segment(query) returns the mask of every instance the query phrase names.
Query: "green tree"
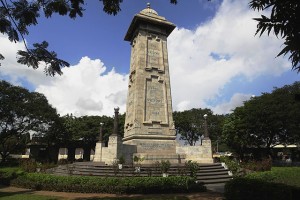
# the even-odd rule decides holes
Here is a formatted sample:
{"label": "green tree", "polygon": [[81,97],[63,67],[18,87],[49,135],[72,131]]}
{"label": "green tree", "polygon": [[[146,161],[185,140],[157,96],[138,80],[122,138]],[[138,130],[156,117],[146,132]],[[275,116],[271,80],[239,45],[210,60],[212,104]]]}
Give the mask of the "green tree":
{"label": "green tree", "polygon": [[283,48],[276,57],[283,55],[289,54],[289,59],[292,63],[292,68],[300,72],[300,36],[300,14],[300,0],[252,0],[249,4],[251,9],[259,11],[270,9],[271,11],[270,16],[261,15],[261,18],[255,18],[256,21],[258,21],[256,34],[260,34],[260,37],[265,31],[269,35],[271,31],[278,37],[282,37],[285,41],[283,45]]}
{"label": "green tree", "polygon": [[14,151],[24,140],[25,136],[25,142],[29,134],[34,133],[38,135],[43,135],[47,133],[54,125],[55,120],[58,116],[55,109],[49,104],[45,96],[39,93],[35,92],[29,92],[28,90],[21,87],[11,85],[11,84],[5,81],[0,81],[0,153],[3,161],[5,161],[10,152]]}
{"label": "green tree", "polygon": [[189,145],[194,146],[196,143],[204,133],[204,114],[208,115],[207,121],[208,125],[208,130],[210,139],[217,141],[218,138],[221,133],[223,118],[221,115],[213,115],[213,112],[209,109],[197,109],[193,108],[193,109],[180,112],[175,111],[173,114],[174,122],[175,120],[175,125],[177,132],[177,134],[180,134],[180,139],[185,140]]}
{"label": "green tree", "polygon": [[300,82],[295,82],[294,84],[285,86],[281,88],[276,88],[270,93],[264,93],[258,97],[254,97],[244,103],[244,106],[236,108],[232,114],[226,119],[223,128],[223,138],[229,146],[236,150],[241,156],[246,148],[253,147],[257,149],[264,149],[269,152],[276,145],[281,144],[285,145],[290,144],[300,143],[300,125],[299,121],[300,117],[300,103],[295,98],[295,94],[300,93]]}
{"label": "green tree", "polygon": [[[114,122],[113,124],[114,119],[112,117],[104,116],[88,116],[76,117],[71,114],[72,115],[66,115],[62,117],[63,122],[65,130],[66,130],[67,134],[68,141],[73,141],[82,140],[84,143],[89,144],[93,144],[98,140],[100,125],[100,123],[103,123],[103,138],[104,142],[108,142],[108,137],[112,134],[113,130]],[[124,126],[125,114],[121,114],[123,115],[119,115],[119,135],[123,136]]]}

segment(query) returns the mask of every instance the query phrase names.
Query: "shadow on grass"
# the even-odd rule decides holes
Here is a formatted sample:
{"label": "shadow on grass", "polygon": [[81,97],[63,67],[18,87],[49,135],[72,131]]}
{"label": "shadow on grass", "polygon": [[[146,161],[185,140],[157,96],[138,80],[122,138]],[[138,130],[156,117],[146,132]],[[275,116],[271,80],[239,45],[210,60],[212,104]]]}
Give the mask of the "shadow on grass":
{"label": "shadow on grass", "polygon": [[162,196],[154,196],[152,197],[105,197],[101,198],[96,197],[90,198],[76,198],[76,200],[130,200],[128,199],[133,200],[189,200],[189,198],[181,196],[166,197]]}
{"label": "shadow on grass", "polygon": [[31,192],[33,191],[21,191],[17,192],[0,192],[0,200],[28,200],[26,199],[35,200],[58,200],[61,198],[46,196],[35,195]]}

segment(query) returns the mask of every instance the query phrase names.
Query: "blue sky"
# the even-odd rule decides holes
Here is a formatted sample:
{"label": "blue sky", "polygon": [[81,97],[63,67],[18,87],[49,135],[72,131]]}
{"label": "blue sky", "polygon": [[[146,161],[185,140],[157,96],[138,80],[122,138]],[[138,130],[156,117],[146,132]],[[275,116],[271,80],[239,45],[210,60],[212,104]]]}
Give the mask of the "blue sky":
{"label": "blue sky", "polygon": [[37,26],[30,27],[30,34],[26,37],[26,41],[29,46],[35,42],[48,41],[51,49],[56,51],[59,57],[69,62],[72,67],[63,69],[63,76],[47,77],[43,74],[43,69],[34,70],[16,63],[16,50],[24,48],[22,43],[13,44],[9,42],[5,36],[0,35],[0,51],[6,58],[2,63],[0,70],[0,78],[45,94],[51,104],[62,114],[72,113],[78,116],[85,115],[113,115],[113,107],[120,106],[121,112],[125,112],[130,54],[130,44],[124,40],[125,34],[134,15],[146,7],[147,2],[151,2],[151,7],[168,20],[174,23],[177,27],[168,38],[168,44],[173,104],[173,110],[180,110],[209,107],[216,113],[226,113],[238,106],[253,95],[259,95],[263,92],[269,92],[275,87],[279,87],[299,80],[299,74],[291,70],[291,65],[287,58],[275,58],[281,47],[283,41],[273,36],[254,37],[257,23],[251,19],[261,14],[248,9],[248,0],[192,0],[186,1],[182,0],[176,5],[170,4],[169,0],[125,1],[121,5],[122,10],[116,17],[105,14],[99,1],[86,1],[86,10],[83,17],[75,20],[55,15],[51,19],[40,18]]}

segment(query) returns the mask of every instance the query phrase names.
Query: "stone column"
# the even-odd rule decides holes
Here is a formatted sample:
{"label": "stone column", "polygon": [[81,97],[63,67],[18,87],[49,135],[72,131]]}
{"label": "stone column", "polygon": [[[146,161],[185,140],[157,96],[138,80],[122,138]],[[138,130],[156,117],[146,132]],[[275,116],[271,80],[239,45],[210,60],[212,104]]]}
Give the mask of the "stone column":
{"label": "stone column", "polygon": [[99,141],[97,142],[102,143],[103,141],[103,124],[104,123],[100,122],[100,128]]}
{"label": "stone column", "polygon": [[119,121],[118,117],[119,111],[119,107],[115,108],[114,107],[115,114],[114,121],[114,125],[113,134],[111,135],[116,136],[118,135],[118,125]]}
{"label": "stone column", "polygon": [[209,135],[207,123],[207,114],[204,115],[204,121],[205,119],[204,124],[204,139],[209,139]]}
{"label": "stone column", "polygon": [[96,142],[95,153],[93,161],[96,162],[102,162],[102,155],[103,151],[102,151],[105,146],[103,142],[103,124],[104,123],[100,122],[100,128],[99,139],[97,143]]}

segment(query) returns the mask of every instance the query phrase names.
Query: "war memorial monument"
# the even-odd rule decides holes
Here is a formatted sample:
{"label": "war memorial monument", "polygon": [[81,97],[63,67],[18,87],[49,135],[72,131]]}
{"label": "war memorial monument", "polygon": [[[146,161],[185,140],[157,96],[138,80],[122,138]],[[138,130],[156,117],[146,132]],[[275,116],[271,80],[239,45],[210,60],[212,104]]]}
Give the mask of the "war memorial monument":
{"label": "war memorial monument", "polygon": [[173,120],[172,111],[172,102],[170,80],[168,56],[167,43],[167,38],[176,26],[161,16],[154,10],[148,4],[146,8],[134,16],[126,34],[124,39],[130,43],[131,49],[130,67],[127,99],[126,116],[124,128],[124,138],[117,134],[117,130],[118,109],[115,109],[115,125],[114,132],[109,138],[108,146],[106,148],[101,138],[97,144],[96,143],[94,162],[103,162],[108,165],[123,156],[126,163],[132,163],[134,157],[143,158],[143,164],[152,164],[158,161],[165,160],[169,160],[172,164],[183,163],[188,160],[195,161],[199,163],[213,163],[212,155],[211,142],[207,134],[200,146],[180,146],[176,139],[175,125]]}

